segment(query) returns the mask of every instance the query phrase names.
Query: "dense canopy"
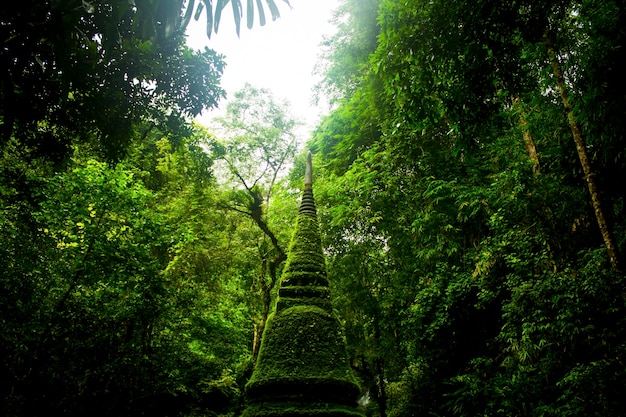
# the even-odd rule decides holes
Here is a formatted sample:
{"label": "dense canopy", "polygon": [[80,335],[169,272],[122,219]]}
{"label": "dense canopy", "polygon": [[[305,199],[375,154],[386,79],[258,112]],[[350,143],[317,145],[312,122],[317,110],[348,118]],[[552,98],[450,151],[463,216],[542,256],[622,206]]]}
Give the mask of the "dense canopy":
{"label": "dense canopy", "polygon": [[[223,116],[210,129],[191,121],[201,110],[216,107],[225,94],[219,83],[228,51],[196,51],[185,46],[184,29],[191,18],[206,19],[207,32],[215,36],[223,8],[251,28],[279,15],[276,1],[45,1],[11,2],[0,13],[0,414],[8,416],[238,416],[302,411],[303,389],[310,382],[327,401],[305,410],[379,417],[438,416],[622,416],[626,407],[626,315],[623,253],[626,245],[626,138],[626,3],[622,0],[500,1],[340,0],[333,19],[337,29],[320,47],[317,93],[329,98],[332,106],[308,138],[300,138],[288,105],[263,88],[249,85],[230,97]],[[301,187],[306,157],[303,148],[313,150],[317,215],[309,216],[308,187]],[[286,389],[282,398],[272,390],[273,382]],[[358,409],[342,397],[358,395]]]}

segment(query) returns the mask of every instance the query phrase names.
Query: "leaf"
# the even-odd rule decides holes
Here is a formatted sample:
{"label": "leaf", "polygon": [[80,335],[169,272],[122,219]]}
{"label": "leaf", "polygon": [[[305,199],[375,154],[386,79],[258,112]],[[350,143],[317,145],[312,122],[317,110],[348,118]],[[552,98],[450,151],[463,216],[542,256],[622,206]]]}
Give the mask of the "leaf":
{"label": "leaf", "polygon": [[240,33],[241,21],[241,16],[242,8],[241,1],[240,1],[235,0],[231,1],[236,29],[237,36],[239,37]]}
{"label": "leaf", "polygon": [[195,21],[199,20],[201,13],[204,9],[204,0],[199,3],[195,13],[194,15],[194,19]]}
{"label": "leaf", "polygon": [[269,6],[272,17],[272,20],[275,20],[280,17],[280,13],[276,4],[273,0],[267,0],[268,8]]}
{"label": "leaf", "polygon": [[247,0],[247,26],[249,30],[253,27],[254,19],[254,4],[253,0]]}
{"label": "leaf", "polygon": [[219,25],[221,18],[222,11],[226,5],[229,1],[230,0],[218,0],[216,6],[216,8],[214,16],[214,26],[215,34],[216,32],[217,34]]}
{"label": "leaf", "polygon": [[[202,0],[202,1],[205,7],[206,6],[207,13],[207,17],[206,30],[207,36],[210,40],[213,29],[213,13],[212,0]],[[198,13],[197,14],[197,18],[199,18]],[[200,5],[198,9],[201,9]]]}
{"label": "leaf", "polygon": [[266,22],[264,10],[261,0],[256,0],[257,6],[259,13],[259,21],[261,26],[264,26]]}
{"label": "leaf", "polygon": [[[186,28],[191,19],[191,15],[192,15],[195,4],[195,0],[190,0],[186,11],[185,10],[185,15],[183,19],[181,27]],[[201,3],[198,8],[201,12]],[[195,17],[195,20],[198,20],[198,18],[199,17]],[[196,12],[196,16],[198,15],[198,12]]]}

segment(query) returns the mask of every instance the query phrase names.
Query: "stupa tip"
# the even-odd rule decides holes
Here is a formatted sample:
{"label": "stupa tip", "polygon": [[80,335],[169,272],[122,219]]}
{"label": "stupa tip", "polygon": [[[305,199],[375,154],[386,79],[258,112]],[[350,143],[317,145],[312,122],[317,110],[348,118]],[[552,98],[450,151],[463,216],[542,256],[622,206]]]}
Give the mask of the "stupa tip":
{"label": "stupa tip", "polygon": [[312,186],[312,155],[310,151],[309,151],[307,155],[306,167],[305,174],[305,183],[304,181],[305,188],[311,188]]}

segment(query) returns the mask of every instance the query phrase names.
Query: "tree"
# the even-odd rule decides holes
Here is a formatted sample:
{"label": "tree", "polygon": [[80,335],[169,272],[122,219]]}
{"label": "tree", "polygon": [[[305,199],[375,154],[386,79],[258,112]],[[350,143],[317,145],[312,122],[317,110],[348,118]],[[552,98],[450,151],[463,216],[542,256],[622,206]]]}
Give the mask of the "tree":
{"label": "tree", "polygon": [[351,96],[367,71],[369,55],[375,51],[377,37],[379,30],[376,19],[380,0],[355,1],[349,0],[343,0],[335,9],[332,21],[338,30],[331,36],[326,36],[321,45],[323,51],[316,67],[316,71],[323,79],[314,87],[317,93],[323,92],[324,96],[328,97],[332,104],[344,97]]}
{"label": "tree", "polygon": [[197,115],[202,109],[214,107],[224,94],[218,83],[223,66],[221,57],[208,49],[202,52],[192,51],[185,47],[182,29],[172,30],[166,25],[157,24],[167,11],[144,4],[134,7],[129,3],[87,3],[68,0],[60,2],[25,2],[18,4],[2,16],[2,36],[4,45],[0,54],[3,72],[0,90],[0,119],[2,123],[2,145],[6,145],[12,136],[39,154],[58,159],[67,156],[70,146],[77,141],[92,143],[111,159],[120,158],[132,137],[137,125],[151,119],[167,129],[166,119]]}
{"label": "tree", "polygon": [[[624,277],[606,268],[610,260],[602,251],[601,235],[589,220],[594,210],[585,197],[586,187],[555,82],[542,35],[548,27],[565,52],[566,86],[576,99],[582,129],[589,131],[592,153],[598,159],[621,137],[619,122],[606,118],[616,108],[625,109],[623,100],[606,93],[601,80],[610,80],[617,89],[621,85],[608,69],[617,64],[612,52],[624,42],[617,25],[624,18],[613,1],[592,4],[566,1],[546,4],[487,2],[410,2],[381,1],[378,18],[380,26],[377,48],[333,111],[318,129],[310,146],[319,150],[326,171],[321,175],[328,192],[318,196],[323,230],[328,234],[327,251],[334,251],[328,272],[348,294],[360,295],[339,300],[337,306],[344,317],[360,319],[349,334],[351,352],[367,365],[379,360],[379,346],[384,346],[384,370],[375,372],[383,382],[377,412],[392,415],[428,414],[449,415],[573,415],[597,412],[603,415],[619,415],[621,401],[613,386],[625,377],[614,360],[599,360],[621,345],[625,337],[620,325],[599,325],[624,307],[618,288]],[[620,231],[623,196],[606,180],[598,184],[602,197],[612,196],[608,217]],[[606,174],[621,176],[621,152],[611,148],[616,156]],[[599,303],[587,297],[584,288],[598,295]],[[368,111],[348,111],[358,105]],[[576,390],[584,400],[571,397]],[[589,121],[605,121],[602,127]],[[541,159],[541,174],[535,169]]]}
{"label": "tree", "polygon": [[594,177],[595,173],[592,169],[585,142],[580,125],[576,118],[565,84],[565,79],[550,36],[546,33],[544,36],[548,56],[557,86],[570,127],[575,144],[577,152],[588,188],[598,226],[606,247],[611,264],[615,270],[619,270],[619,256],[618,251],[613,235],[606,218],[598,188]]}
{"label": "tree", "polygon": [[[196,410],[225,413],[236,409],[239,403],[241,381],[251,360],[252,313],[246,292],[256,273],[254,235],[233,214],[216,208],[218,193],[210,169],[212,161],[198,143],[206,141],[206,132],[200,129],[177,146],[154,132],[128,151],[132,157],[113,168],[75,151],[72,167],[47,179],[40,179],[31,186],[35,202],[15,197],[16,190],[3,183],[0,262],[7,272],[2,277],[2,364],[1,390],[3,414],[12,415],[52,413],[102,415],[106,414],[135,415],[148,411],[156,415],[178,415]],[[5,163],[17,163],[5,157]]]}
{"label": "tree", "polygon": [[[153,240],[160,234],[158,221],[145,210],[150,196],[141,185],[133,182],[132,177],[121,169],[107,170],[102,163],[91,162],[52,178],[41,191],[47,196],[33,212],[27,224],[22,224],[23,229],[5,236],[3,260],[11,263],[3,280],[7,298],[3,304],[7,319],[3,324],[4,376],[3,402],[8,406],[7,413],[26,412],[35,416],[42,410],[76,410],[86,406],[84,392],[99,393],[98,404],[92,403],[88,407],[113,407],[126,396],[122,392],[137,395],[143,390],[136,385],[144,375],[124,366],[126,362],[141,363],[149,367],[152,363],[141,358],[149,358],[154,335],[152,331],[164,310],[161,301],[165,295],[164,284],[159,273],[159,264],[151,253],[161,242]],[[32,259],[25,258],[17,239],[30,233],[31,238],[23,247],[27,251],[36,250],[37,256]],[[4,226],[11,225],[10,217],[5,217]],[[89,369],[90,373],[82,374],[76,369]],[[8,207],[6,213],[10,216],[16,213]],[[113,403],[106,406],[107,398],[112,398]]]}
{"label": "tree", "polygon": [[255,328],[253,356],[257,355],[260,340],[270,308],[272,299],[271,294],[276,286],[280,266],[286,259],[284,240],[287,237],[277,234],[285,231],[287,227],[278,215],[284,202],[274,200],[280,182],[286,174],[289,162],[296,152],[298,142],[294,131],[299,123],[289,115],[287,103],[278,103],[268,91],[247,85],[234,94],[234,100],[228,103],[226,117],[215,120],[221,128],[224,136],[220,156],[224,163],[226,186],[232,187],[232,191],[228,193],[224,202],[224,207],[249,217],[263,233],[264,238],[270,241],[269,247],[264,243],[258,248],[262,266],[258,281],[253,285],[258,289],[261,300],[261,313]]}
{"label": "tree", "polygon": [[2,415],[42,415],[46,413],[70,415],[138,414],[175,415],[203,412],[228,413],[237,409],[241,393],[239,387],[249,367],[252,311],[246,289],[257,272],[253,263],[258,233],[218,206],[211,157],[205,147],[214,143],[209,134],[190,124],[188,118],[215,104],[224,94],[218,84],[224,62],[214,51],[196,52],[183,47],[182,2],[149,1],[136,4],[70,1],[17,4],[0,17],[2,37],[0,96],[1,153],[0,170],[0,264],[6,272],[0,280],[2,317],[0,399]]}

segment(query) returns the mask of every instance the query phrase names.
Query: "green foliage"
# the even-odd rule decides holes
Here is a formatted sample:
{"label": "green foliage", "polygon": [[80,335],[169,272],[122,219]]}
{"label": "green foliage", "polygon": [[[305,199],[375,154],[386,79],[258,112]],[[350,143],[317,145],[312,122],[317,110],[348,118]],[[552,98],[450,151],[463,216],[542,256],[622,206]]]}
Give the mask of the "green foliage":
{"label": "green foliage", "polygon": [[227,171],[231,173],[233,182],[249,191],[257,191],[264,200],[269,201],[276,183],[285,175],[287,163],[294,156],[297,144],[294,130],[300,123],[290,114],[289,105],[286,101],[280,102],[266,89],[260,89],[247,84],[243,88],[235,93],[233,98],[227,105],[225,117],[214,120],[220,135],[221,156],[226,165]]}
{"label": "green foliage", "polygon": [[[151,172],[121,164],[114,167],[77,155],[72,168],[44,180],[41,168],[27,170],[5,153],[0,231],[3,238],[0,261],[3,267],[2,288],[2,405],[4,415],[59,413],[67,415],[137,414],[144,411],[159,415],[179,415],[200,406],[224,414],[238,406],[238,382],[249,360],[250,313],[244,290],[255,271],[246,271],[251,250],[230,249],[246,237],[234,226],[235,220],[216,210],[209,210],[211,185],[206,156],[192,141],[175,148],[166,140],[156,140],[157,153],[139,152],[135,162],[155,170]],[[8,173],[19,169],[31,177],[27,190],[31,200],[24,198],[24,184],[7,182]],[[225,391],[218,382],[227,376],[231,381]]]}
{"label": "green foliage", "polygon": [[[128,368],[127,363],[144,363],[145,350],[151,345],[151,329],[162,313],[161,299],[165,296],[164,283],[159,273],[159,266],[152,254],[158,247],[159,223],[144,209],[150,198],[149,193],[133,181],[130,174],[120,169],[108,170],[102,163],[90,162],[84,166],[52,178],[41,191],[45,197],[32,216],[34,242],[25,244],[37,253],[36,259],[28,260],[16,252],[10,259],[18,268],[10,268],[4,282],[9,297],[3,305],[19,307],[7,316],[4,344],[9,374],[16,378],[7,382],[12,391],[7,400],[11,403],[21,403],[35,415],[45,400],[52,409],[76,409],[87,405],[83,392],[97,392],[109,385],[109,392],[119,395],[136,376],[136,369]],[[14,235],[5,241],[10,248],[20,236]],[[78,379],[76,371],[81,368],[91,370]],[[102,395],[99,403],[90,406],[104,406],[108,395]],[[38,392],[46,392],[46,397],[38,397]],[[24,283],[15,288],[17,282]]]}
{"label": "green foliage", "polygon": [[0,146],[4,147],[14,135],[24,147],[32,148],[37,155],[59,161],[66,159],[73,144],[78,142],[90,144],[109,160],[120,160],[142,122],[150,121],[161,126],[165,131],[178,132],[186,117],[198,115],[203,109],[215,107],[224,94],[218,83],[224,66],[222,57],[210,50],[192,51],[185,46],[183,32],[172,23],[180,13],[183,1],[148,1],[135,5],[128,2],[103,3],[67,1],[17,3],[2,15],[2,38],[7,40],[0,54],[3,75],[0,87],[0,120],[2,124]]}
{"label": "green foliage", "polygon": [[[382,1],[379,8],[377,48],[357,72],[353,70],[335,110],[318,126],[310,145],[320,157],[317,188],[325,250],[330,254],[328,270],[334,293],[333,303],[345,323],[349,353],[375,405],[374,413],[385,415],[619,415],[624,402],[616,393],[625,376],[622,367],[624,297],[619,289],[623,275],[610,271],[566,118],[557,95],[542,36],[547,30],[559,46],[575,109],[589,144],[615,232],[622,230],[623,193],[614,188],[614,179],[621,178],[622,151],[610,147],[621,140],[621,117],[603,120],[626,103],[606,91],[607,82],[619,89],[622,82],[612,77],[613,52],[623,47],[623,35],[616,25],[624,18],[614,2],[554,2],[540,6],[529,2],[410,2]],[[327,77],[333,77],[332,68],[343,65],[342,58],[327,54]],[[361,33],[347,34],[346,45],[370,33],[366,26]],[[529,145],[537,151],[539,164],[534,167]]]}
{"label": "green foliage", "polygon": [[[321,85],[336,106],[317,128],[309,145],[316,154],[316,191],[320,208],[321,230],[314,216],[300,215],[280,288],[275,286],[301,179],[302,157],[296,160],[297,183],[287,176],[287,165],[296,153],[295,119],[265,91],[248,86],[236,95],[221,123],[220,139],[188,122],[186,118],[218,103],[223,59],[212,51],[196,52],[184,48],[182,28],[208,8],[207,32],[215,31],[227,2],[70,2],[17,3],[1,17],[0,144],[0,410],[3,415],[233,415],[241,412],[243,389],[251,374],[246,415],[358,415],[348,400],[358,392],[350,369],[355,368],[364,392],[364,409],[371,415],[400,417],[414,415],[622,416],[624,407],[624,276],[610,269],[544,44],[544,34],[554,43],[576,120],[581,126],[609,222],[621,250],[624,243],[624,74],[623,59],[625,10],[620,1],[501,2],[344,1],[337,10],[338,33],[324,43]],[[274,300],[276,305],[255,373],[253,339]],[[231,2],[236,23],[245,15],[249,27],[264,8],[262,2]],[[273,18],[279,16],[274,2],[266,2]],[[310,399],[294,398],[311,389]]]}
{"label": "green foliage", "polygon": [[333,103],[340,101],[343,97],[352,95],[368,70],[367,66],[369,54],[375,51],[379,27],[377,23],[377,16],[379,0],[362,0],[358,1],[344,0],[339,3],[334,12],[332,22],[336,27],[336,33],[326,37],[321,45],[322,49],[322,57],[315,71],[323,78],[314,89],[318,94],[322,92]]}

